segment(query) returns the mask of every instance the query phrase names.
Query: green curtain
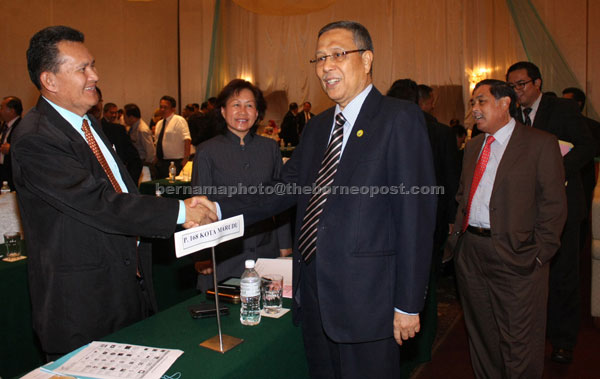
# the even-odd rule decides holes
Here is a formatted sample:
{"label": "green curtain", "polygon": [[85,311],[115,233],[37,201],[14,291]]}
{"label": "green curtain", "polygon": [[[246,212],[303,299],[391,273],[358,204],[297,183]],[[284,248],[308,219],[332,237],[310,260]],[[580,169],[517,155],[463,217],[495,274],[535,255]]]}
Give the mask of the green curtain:
{"label": "green curtain", "polygon": [[[519,34],[528,59],[539,67],[542,75],[543,83],[543,91],[553,91],[560,97],[564,88],[571,87],[576,87],[581,89],[586,93],[586,88],[580,84],[567,62],[564,58],[535,8],[530,0],[507,0],[507,4],[510,11]],[[591,118],[598,119],[598,115],[590,102],[586,102],[587,112],[587,116]]]}
{"label": "green curtain", "polygon": [[216,0],[215,4],[212,37],[206,88],[206,94],[205,98],[216,96],[225,84],[229,82],[229,75],[227,70],[228,64],[224,43],[226,30],[224,24],[223,9],[221,0]]}

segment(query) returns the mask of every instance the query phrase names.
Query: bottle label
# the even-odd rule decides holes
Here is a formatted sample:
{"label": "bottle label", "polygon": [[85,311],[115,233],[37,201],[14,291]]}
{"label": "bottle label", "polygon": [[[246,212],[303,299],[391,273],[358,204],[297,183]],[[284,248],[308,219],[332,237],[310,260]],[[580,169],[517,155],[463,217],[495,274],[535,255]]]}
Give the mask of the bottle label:
{"label": "bottle label", "polygon": [[250,297],[259,296],[260,294],[260,289],[259,282],[258,280],[253,282],[247,283],[242,282],[240,285],[240,295],[243,297]]}

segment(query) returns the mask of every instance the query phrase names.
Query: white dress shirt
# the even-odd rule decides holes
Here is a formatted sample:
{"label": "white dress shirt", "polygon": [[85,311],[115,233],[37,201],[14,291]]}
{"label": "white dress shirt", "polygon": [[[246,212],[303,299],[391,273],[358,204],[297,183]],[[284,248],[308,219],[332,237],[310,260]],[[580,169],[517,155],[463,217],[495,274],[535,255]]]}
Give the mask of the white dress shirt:
{"label": "white dress shirt", "polygon": [[[497,170],[505,150],[514,130],[516,123],[512,117],[509,122],[493,134],[494,140],[490,146],[490,156],[485,170],[473,197],[470,210],[469,221],[469,225],[488,229],[490,228],[489,205]],[[486,133],[486,142],[490,135]],[[479,155],[485,146],[485,140],[481,150]]]}

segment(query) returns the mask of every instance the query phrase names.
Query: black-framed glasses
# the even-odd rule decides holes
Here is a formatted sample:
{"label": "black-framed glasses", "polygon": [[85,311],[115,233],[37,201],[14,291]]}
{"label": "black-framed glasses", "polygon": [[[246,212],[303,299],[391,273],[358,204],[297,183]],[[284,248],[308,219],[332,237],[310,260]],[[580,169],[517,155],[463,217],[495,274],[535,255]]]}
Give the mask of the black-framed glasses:
{"label": "black-framed glasses", "polygon": [[520,81],[516,83],[508,83],[509,86],[514,89],[518,89],[520,90],[524,88],[528,83],[533,82],[533,79],[531,79],[527,81]]}
{"label": "black-framed glasses", "polygon": [[357,50],[343,51],[338,51],[328,55],[318,55],[313,59],[310,60],[310,63],[314,63],[318,66],[322,66],[326,62],[327,58],[331,58],[333,62],[338,63],[345,61],[346,55],[358,52],[363,53],[367,49],[355,49]]}

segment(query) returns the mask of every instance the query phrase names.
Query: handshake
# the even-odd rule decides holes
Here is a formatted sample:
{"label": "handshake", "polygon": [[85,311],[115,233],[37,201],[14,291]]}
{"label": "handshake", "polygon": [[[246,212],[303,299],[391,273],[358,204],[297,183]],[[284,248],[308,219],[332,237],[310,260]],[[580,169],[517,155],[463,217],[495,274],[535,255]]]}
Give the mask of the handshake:
{"label": "handshake", "polygon": [[197,196],[184,200],[186,215],[186,219],[183,227],[187,229],[207,224],[218,221],[216,205],[204,196]]}

